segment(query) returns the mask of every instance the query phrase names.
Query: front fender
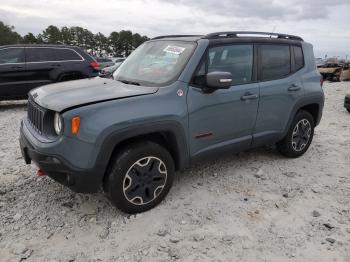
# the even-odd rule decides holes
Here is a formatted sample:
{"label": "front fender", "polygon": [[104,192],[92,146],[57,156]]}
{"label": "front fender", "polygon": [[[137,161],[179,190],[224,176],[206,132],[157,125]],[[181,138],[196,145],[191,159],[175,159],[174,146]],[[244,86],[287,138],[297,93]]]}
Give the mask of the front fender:
{"label": "front fender", "polygon": [[105,171],[111,158],[114,151],[120,143],[129,139],[137,137],[154,133],[166,132],[171,133],[175,140],[175,144],[176,148],[175,150],[178,154],[179,168],[182,169],[189,165],[189,150],[187,144],[186,134],[181,124],[175,121],[159,121],[155,122],[149,122],[141,124],[137,124],[131,125],[124,129],[112,131],[106,130],[101,136],[98,140],[102,141],[99,152],[96,162],[99,167]]}

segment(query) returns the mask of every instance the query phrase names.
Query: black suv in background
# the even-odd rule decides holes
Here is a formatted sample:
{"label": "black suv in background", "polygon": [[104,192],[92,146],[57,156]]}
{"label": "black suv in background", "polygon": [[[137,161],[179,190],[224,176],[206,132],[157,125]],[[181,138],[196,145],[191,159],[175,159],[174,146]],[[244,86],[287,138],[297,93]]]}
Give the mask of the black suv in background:
{"label": "black suv in background", "polygon": [[0,100],[13,99],[19,99],[26,98],[29,91],[34,88],[46,84],[63,81],[87,78],[97,76],[100,68],[98,63],[89,55],[81,49],[73,46],[55,45],[13,45],[9,46],[0,46]]}

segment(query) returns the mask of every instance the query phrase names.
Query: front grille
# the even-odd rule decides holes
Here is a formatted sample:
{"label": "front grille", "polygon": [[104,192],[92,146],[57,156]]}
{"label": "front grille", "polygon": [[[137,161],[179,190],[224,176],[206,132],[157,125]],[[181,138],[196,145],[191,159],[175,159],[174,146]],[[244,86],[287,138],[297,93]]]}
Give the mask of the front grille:
{"label": "front grille", "polygon": [[36,131],[40,134],[44,133],[43,132],[44,126],[44,121],[45,109],[36,104],[30,97],[28,100],[28,104],[27,115],[29,122]]}

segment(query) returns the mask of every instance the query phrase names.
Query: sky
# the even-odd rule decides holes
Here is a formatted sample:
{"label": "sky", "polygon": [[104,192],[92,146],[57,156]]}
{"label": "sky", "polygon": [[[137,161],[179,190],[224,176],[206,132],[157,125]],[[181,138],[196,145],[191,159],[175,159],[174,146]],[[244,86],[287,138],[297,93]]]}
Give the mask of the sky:
{"label": "sky", "polygon": [[107,35],[113,31],[128,30],[152,37],[169,34],[204,34],[220,31],[240,31],[244,30],[253,31],[275,32],[299,35],[306,41],[313,43],[316,57],[333,56],[350,57],[350,0],[243,0],[107,0],[37,0],[33,1],[23,0],[0,0],[0,20],[7,24],[15,26],[16,31],[23,35],[29,32],[36,34],[41,33],[43,29],[52,24],[58,26],[81,26],[88,29],[94,33],[101,32]]}

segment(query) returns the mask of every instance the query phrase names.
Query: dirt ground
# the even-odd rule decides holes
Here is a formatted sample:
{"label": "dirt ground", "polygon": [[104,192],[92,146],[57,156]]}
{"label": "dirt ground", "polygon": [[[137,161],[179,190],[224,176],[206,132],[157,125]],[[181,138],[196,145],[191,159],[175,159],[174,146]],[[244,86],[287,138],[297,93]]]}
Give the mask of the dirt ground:
{"label": "dirt ground", "polygon": [[324,262],[337,261],[350,262],[350,115],[343,107],[344,94],[350,93],[350,82],[325,83],[326,102],[322,121],[315,131],[314,141],[306,154],[299,159],[287,159],[279,155],[273,147],[262,148],[220,158],[178,173],[173,187],[165,201],[151,211],[133,216],[125,215],[114,208],[101,194],[89,195],[77,194],[46,177],[37,177],[35,165],[27,166],[21,157],[18,141],[20,120],[26,113],[25,101],[0,103],[0,261],[167,261],[171,260],[186,261],[310,261]]}

